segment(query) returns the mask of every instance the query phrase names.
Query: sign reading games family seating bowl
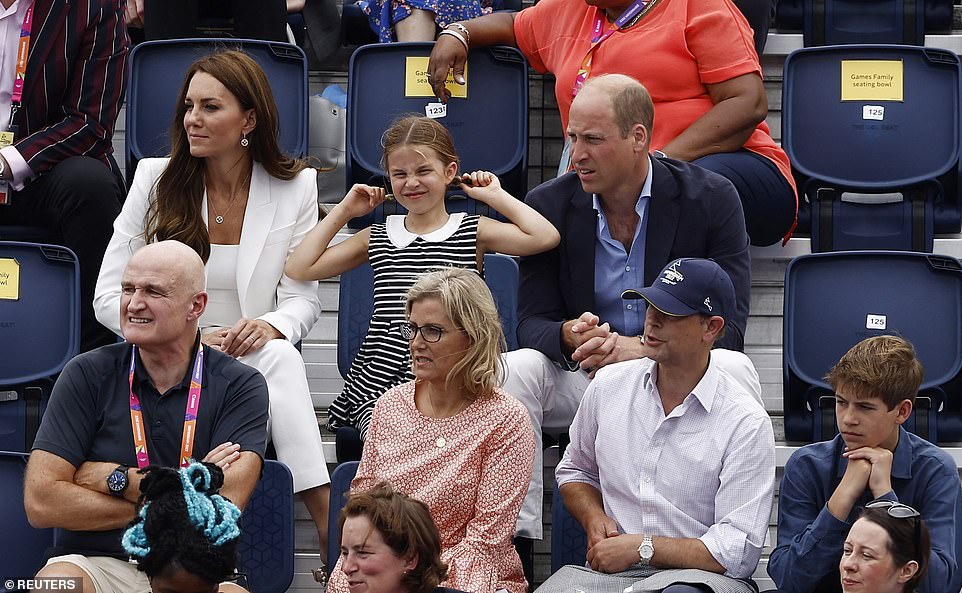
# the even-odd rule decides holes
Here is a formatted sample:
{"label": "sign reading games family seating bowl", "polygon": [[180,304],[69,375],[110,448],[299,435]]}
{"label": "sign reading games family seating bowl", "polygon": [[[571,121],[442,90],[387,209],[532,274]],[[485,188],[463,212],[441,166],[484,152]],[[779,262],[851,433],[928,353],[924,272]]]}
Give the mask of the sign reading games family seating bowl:
{"label": "sign reading games family seating bowl", "polygon": [[20,273],[20,265],[14,258],[0,258],[0,299],[5,300],[19,300]]}
{"label": "sign reading games family seating bowl", "polygon": [[841,101],[893,101],[902,102],[904,82],[903,71],[903,64],[901,60],[841,60]]}
{"label": "sign reading games family seating bowl", "polygon": [[[405,97],[436,97],[427,76],[429,57],[406,56],[405,69]],[[465,62],[464,77],[465,85],[454,83],[453,71],[449,71],[446,86],[452,97],[459,98],[467,98],[468,66]]]}

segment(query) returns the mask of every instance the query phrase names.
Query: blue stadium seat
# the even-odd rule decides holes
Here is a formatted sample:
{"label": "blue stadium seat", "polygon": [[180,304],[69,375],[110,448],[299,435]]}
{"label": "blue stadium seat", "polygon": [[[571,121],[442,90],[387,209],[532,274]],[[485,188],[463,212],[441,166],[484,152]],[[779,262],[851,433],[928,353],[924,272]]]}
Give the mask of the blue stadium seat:
{"label": "blue stadium seat", "polygon": [[[855,45],[801,49],[789,55],[784,65],[782,142],[794,168],[801,198],[799,231],[812,230],[812,252],[855,249],[878,249],[932,251],[933,233],[959,233],[962,219],[959,196],[960,88],[962,69],[958,55],[948,51],[920,47]],[[874,81],[859,82],[867,87],[854,87],[853,76],[868,68],[869,77],[881,72],[872,61],[895,67],[903,73],[886,99],[872,98]]]}
{"label": "blue stadium seat", "polygon": [[775,27],[781,30],[802,30],[805,47],[825,45],[857,43],[875,43],[923,45],[925,32],[949,32],[952,26],[953,0],[779,0],[776,7]]}
{"label": "blue stadium seat", "polygon": [[788,266],[785,279],[783,350],[783,390],[786,439],[807,442],[831,439],[837,433],[834,412],[834,393],[823,377],[848,349],[862,339],[876,335],[890,334],[899,335],[913,344],[925,371],[913,414],[905,425],[907,429],[933,442],[954,442],[962,440],[962,323],[962,266],[958,260],[947,256],[902,252],[863,251],[816,254],[797,257]]}
{"label": "blue stadium seat", "polygon": [[[446,117],[439,120],[450,130],[460,157],[462,171],[488,170],[498,175],[504,188],[515,197],[522,198],[527,190],[528,101],[527,64],[518,49],[505,47],[491,47],[471,51],[467,65],[467,97],[448,100]],[[349,68],[346,155],[347,188],[356,183],[383,184],[381,136],[397,116],[413,113],[423,115],[427,104],[437,100],[432,96],[424,96],[420,91],[406,88],[407,63],[429,56],[434,43],[394,43],[362,46],[352,54]],[[363,228],[371,223],[370,217],[352,220],[352,228]]]}
{"label": "blue stadium seat", "polygon": [[[55,377],[79,350],[79,265],[76,255],[65,247],[32,243],[0,242],[0,355],[0,450],[28,452],[32,444]],[[18,295],[4,294],[5,283],[18,284]],[[19,270],[19,277],[5,277],[12,267]]]}
{"label": "blue stadium seat", "polygon": [[[342,377],[346,377],[353,361],[366,335],[373,309],[373,270],[368,262],[341,275],[339,291],[338,326],[338,369]],[[517,290],[519,282],[518,264],[512,257],[501,254],[485,254],[484,259],[485,279],[497,305],[506,339],[508,351],[518,348],[516,333],[517,323]]]}
{"label": "blue stadium seat", "polygon": [[560,494],[557,481],[554,485],[552,504],[551,551],[551,569],[552,575],[565,565],[576,565],[583,566],[586,561],[587,540],[586,535],[581,525],[567,510]]}
{"label": "blue stadium seat", "polygon": [[[0,571],[4,576],[3,580],[12,579],[29,579],[41,568],[45,553],[53,544],[53,529],[35,529],[27,522],[23,500],[23,475],[28,455],[14,452],[0,451],[0,525],[3,525],[3,536],[0,540]],[[0,593],[6,593],[15,589],[8,589],[0,581]]]}
{"label": "blue stadium seat", "polygon": [[249,53],[267,73],[279,111],[279,142],[282,150],[293,156],[305,156],[308,150],[308,108],[307,61],[303,50],[291,44],[251,40],[219,39],[181,39],[140,43],[131,51],[129,62],[131,75],[127,96],[126,127],[126,177],[132,182],[137,163],[141,158],[167,156],[170,150],[169,132],[175,112],[176,104],[186,70],[197,58],[223,48],[239,48]]}
{"label": "blue stadium seat", "polygon": [[328,575],[332,571],[338,559],[340,552],[340,528],[338,524],[339,515],[346,503],[352,481],[356,474],[359,464],[356,460],[339,464],[331,475],[330,505],[328,527],[328,536],[327,567]]}
{"label": "blue stadium seat", "polygon": [[238,571],[247,577],[247,588],[254,593],[284,593],[292,583],[294,572],[294,541],[293,478],[291,472],[283,463],[272,460],[265,460],[262,475],[241,517],[241,537],[238,548]]}

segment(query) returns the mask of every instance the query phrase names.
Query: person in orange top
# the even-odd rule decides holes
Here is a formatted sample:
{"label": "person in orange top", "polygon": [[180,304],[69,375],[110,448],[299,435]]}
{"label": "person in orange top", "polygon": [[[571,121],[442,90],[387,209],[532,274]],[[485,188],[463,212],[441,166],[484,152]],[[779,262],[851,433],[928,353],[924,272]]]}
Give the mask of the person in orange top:
{"label": "person in orange top", "polygon": [[435,91],[445,101],[450,94],[443,83],[452,68],[455,82],[462,82],[468,48],[498,44],[517,46],[536,70],[556,76],[555,91],[564,129],[571,103],[586,78],[606,73],[627,74],[646,86],[655,104],[655,125],[650,146],[670,158],[692,162],[727,177],[739,192],[752,245],[768,245],[790,236],[797,218],[797,195],[786,153],[774,143],[766,122],[767,102],[750,27],[731,0],[545,0],[517,13],[498,13],[451,25],[440,34],[427,69]]}

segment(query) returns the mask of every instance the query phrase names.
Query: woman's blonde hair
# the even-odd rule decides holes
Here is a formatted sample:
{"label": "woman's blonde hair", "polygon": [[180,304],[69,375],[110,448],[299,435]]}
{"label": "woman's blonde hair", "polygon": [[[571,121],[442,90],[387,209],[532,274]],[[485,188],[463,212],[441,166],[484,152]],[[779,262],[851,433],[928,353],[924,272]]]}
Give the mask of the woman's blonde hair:
{"label": "woman's blonde hair", "polygon": [[430,298],[438,299],[451,322],[468,336],[471,343],[464,356],[451,370],[447,378],[448,383],[461,383],[471,399],[492,396],[495,388],[502,383],[504,374],[501,353],[505,348],[505,340],[495,302],[486,284],[476,272],[461,268],[445,268],[422,275],[407,293],[406,314],[409,318],[413,304],[419,301]]}

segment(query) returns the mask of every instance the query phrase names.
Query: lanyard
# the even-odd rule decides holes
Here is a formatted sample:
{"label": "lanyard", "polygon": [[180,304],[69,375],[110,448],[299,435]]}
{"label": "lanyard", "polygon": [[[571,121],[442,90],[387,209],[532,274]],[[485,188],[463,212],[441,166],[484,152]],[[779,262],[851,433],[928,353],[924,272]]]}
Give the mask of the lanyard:
{"label": "lanyard", "polygon": [[32,20],[34,5],[32,4],[27,10],[22,26],[18,46],[16,69],[16,74],[11,98],[10,117],[9,124],[11,131],[14,124],[14,117],[20,108],[22,99],[27,60],[31,38]]}
{"label": "lanyard", "polygon": [[[201,386],[203,367],[203,344],[199,344],[191,378],[186,409],[180,457],[180,467],[187,467],[192,459],[192,455],[196,423],[201,396]],[[145,428],[140,400],[133,390],[133,383],[136,355],[136,346],[132,346],[131,363],[129,375],[130,397],[130,412],[133,435],[138,468],[143,469],[150,464],[145,433]]]}
{"label": "lanyard", "polygon": [[636,24],[654,8],[659,0],[635,0],[615,22],[611,28],[605,28],[606,17],[603,9],[596,9],[595,18],[592,33],[591,45],[584,58],[577,74],[572,91],[572,96],[576,96],[584,84],[590,72],[591,68],[593,53],[600,44],[618,30],[630,28]]}

